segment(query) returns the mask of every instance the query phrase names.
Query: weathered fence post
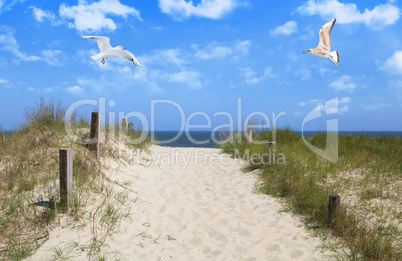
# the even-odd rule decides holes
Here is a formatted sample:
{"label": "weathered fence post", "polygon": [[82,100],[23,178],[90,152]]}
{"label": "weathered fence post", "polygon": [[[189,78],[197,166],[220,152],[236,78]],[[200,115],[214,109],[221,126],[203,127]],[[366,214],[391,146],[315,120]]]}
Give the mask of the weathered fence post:
{"label": "weathered fence post", "polygon": [[276,142],[268,142],[267,145],[268,149],[268,153],[273,152],[274,152],[275,148]]}
{"label": "weathered fence post", "polygon": [[269,164],[275,164],[275,142],[268,142],[267,145],[267,151],[269,159]]}
{"label": "weathered fence post", "polygon": [[127,134],[128,130],[128,120],[129,119],[126,118],[122,119],[122,130],[124,134]]}
{"label": "weathered fence post", "polygon": [[340,200],[340,196],[336,195],[330,195],[329,198],[329,203],[328,207],[329,213],[329,222],[331,225],[332,221],[338,213],[339,212]]}
{"label": "weathered fence post", "polygon": [[97,159],[99,155],[99,150],[100,122],[100,113],[94,112],[92,112],[91,119],[91,142],[90,147],[91,145],[91,150],[95,152],[95,155]]}
{"label": "weathered fence post", "polygon": [[247,142],[252,142],[253,134],[253,133],[252,129],[248,128],[246,134],[246,138]]}
{"label": "weathered fence post", "polygon": [[3,149],[4,145],[4,141],[5,137],[4,132],[3,133],[0,129],[1,135],[0,139],[1,137],[1,146]]}
{"label": "weathered fence post", "polygon": [[60,202],[61,206],[63,209],[67,209],[70,203],[72,192],[72,186],[73,178],[72,180],[73,172],[73,164],[72,149],[60,149],[59,152],[59,158],[60,180]]}

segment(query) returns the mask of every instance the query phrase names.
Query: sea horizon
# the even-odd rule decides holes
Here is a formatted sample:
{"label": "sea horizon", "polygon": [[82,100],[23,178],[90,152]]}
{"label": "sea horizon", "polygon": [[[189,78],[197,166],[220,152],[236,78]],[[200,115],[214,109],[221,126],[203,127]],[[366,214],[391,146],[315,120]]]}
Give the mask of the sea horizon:
{"label": "sea horizon", "polygon": [[[215,142],[212,135],[213,131],[211,130],[194,130],[190,131],[166,130],[156,130],[154,131],[148,131],[148,137],[153,137],[152,141],[161,146],[168,147],[189,147],[210,148],[214,148],[218,146],[220,141],[223,141],[228,138],[227,131],[221,131],[214,134]],[[338,131],[338,135],[363,135],[371,137],[387,136],[391,136],[398,137],[402,138],[402,131]],[[303,131],[303,137],[309,138],[319,133],[324,133],[327,131],[319,130],[314,131]],[[302,131],[292,130],[298,135],[302,136]],[[15,131],[3,131],[3,133],[10,134]],[[180,136],[177,135],[181,132]]]}
{"label": "sea horizon", "polygon": [[[154,133],[154,136],[157,144],[167,147],[194,147],[213,148],[219,145],[212,138],[212,131],[203,130],[201,131],[189,131],[188,133],[191,138],[198,142],[196,143],[192,142],[188,136],[187,136],[185,131],[182,131],[182,134],[178,137],[170,142],[164,142],[175,137],[181,131],[174,131],[170,130],[166,131],[150,131],[150,133]],[[338,135],[365,135],[370,137],[389,136],[393,136],[402,138],[402,131],[338,131]],[[316,134],[325,132],[327,131],[304,131],[304,137],[310,138]],[[216,135],[216,140],[221,141],[225,139],[220,139],[219,135],[223,135],[225,138],[224,132],[218,132]],[[302,135],[302,131],[293,131],[301,136]],[[199,144],[200,141],[208,141],[202,144]]]}

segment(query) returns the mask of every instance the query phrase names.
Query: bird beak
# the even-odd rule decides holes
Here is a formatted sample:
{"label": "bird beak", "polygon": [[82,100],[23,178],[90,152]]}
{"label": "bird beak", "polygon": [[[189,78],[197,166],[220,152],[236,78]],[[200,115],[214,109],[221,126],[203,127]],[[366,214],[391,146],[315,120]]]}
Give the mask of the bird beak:
{"label": "bird beak", "polygon": [[304,53],[308,52],[306,51],[304,52],[302,53]]}
{"label": "bird beak", "polygon": [[126,49],[124,46],[122,49]]}

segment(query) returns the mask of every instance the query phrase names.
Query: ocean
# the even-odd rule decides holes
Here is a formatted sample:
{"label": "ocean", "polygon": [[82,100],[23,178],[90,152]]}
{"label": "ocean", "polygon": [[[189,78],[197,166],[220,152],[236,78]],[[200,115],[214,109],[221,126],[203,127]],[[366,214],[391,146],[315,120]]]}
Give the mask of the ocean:
{"label": "ocean", "polygon": [[[219,142],[227,139],[223,133],[217,133],[216,136],[212,136],[212,131],[190,131],[187,136],[185,132],[180,133],[176,131],[154,131],[153,134],[155,138],[156,143],[162,146],[175,147],[196,147],[213,148],[217,146]],[[338,134],[341,135],[364,135],[372,137],[385,136],[391,136],[402,137],[402,131],[339,131]],[[311,137],[320,132],[318,131],[304,131],[304,137]],[[301,136],[301,131],[294,131]]]}
{"label": "ocean", "polygon": [[[149,134],[149,136],[153,135],[155,143],[156,143],[162,146],[171,147],[192,147],[215,148],[221,142],[227,139],[224,133],[218,131],[215,136],[212,133],[212,131],[190,131],[187,135],[185,131],[181,133],[177,131],[154,131]],[[385,136],[394,136],[402,138],[402,131],[339,131],[338,134],[341,135],[364,135],[372,137]],[[322,131],[304,131],[304,137],[311,137],[316,134]],[[2,133],[8,134],[12,134],[12,131],[6,131]],[[301,136],[301,131],[294,131]]]}

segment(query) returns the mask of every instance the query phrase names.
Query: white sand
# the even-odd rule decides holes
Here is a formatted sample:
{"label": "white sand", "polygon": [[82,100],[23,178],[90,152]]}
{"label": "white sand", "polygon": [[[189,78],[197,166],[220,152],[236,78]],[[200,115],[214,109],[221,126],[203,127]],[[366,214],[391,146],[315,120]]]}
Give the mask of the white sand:
{"label": "white sand", "polygon": [[[171,148],[152,146],[149,161],[136,162],[123,164],[116,161],[109,161],[111,167],[107,173],[110,179],[116,181],[131,190],[126,190],[132,202],[125,207],[130,208],[132,222],[125,221],[113,238],[108,240],[102,251],[109,261],[118,258],[122,260],[326,260],[320,250],[321,240],[313,237],[308,234],[299,219],[288,213],[280,212],[281,206],[276,199],[266,195],[259,195],[255,193],[256,174],[242,172],[240,163],[223,154],[217,149]],[[52,231],[49,238],[29,260],[51,260],[55,258],[55,248],[59,249],[72,260],[88,260],[87,251],[82,251],[77,247],[71,246],[73,241],[87,245],[91,238],[91,226],[76,226],[66,225]],[[125,189],[112,183],[117,192]]]}

